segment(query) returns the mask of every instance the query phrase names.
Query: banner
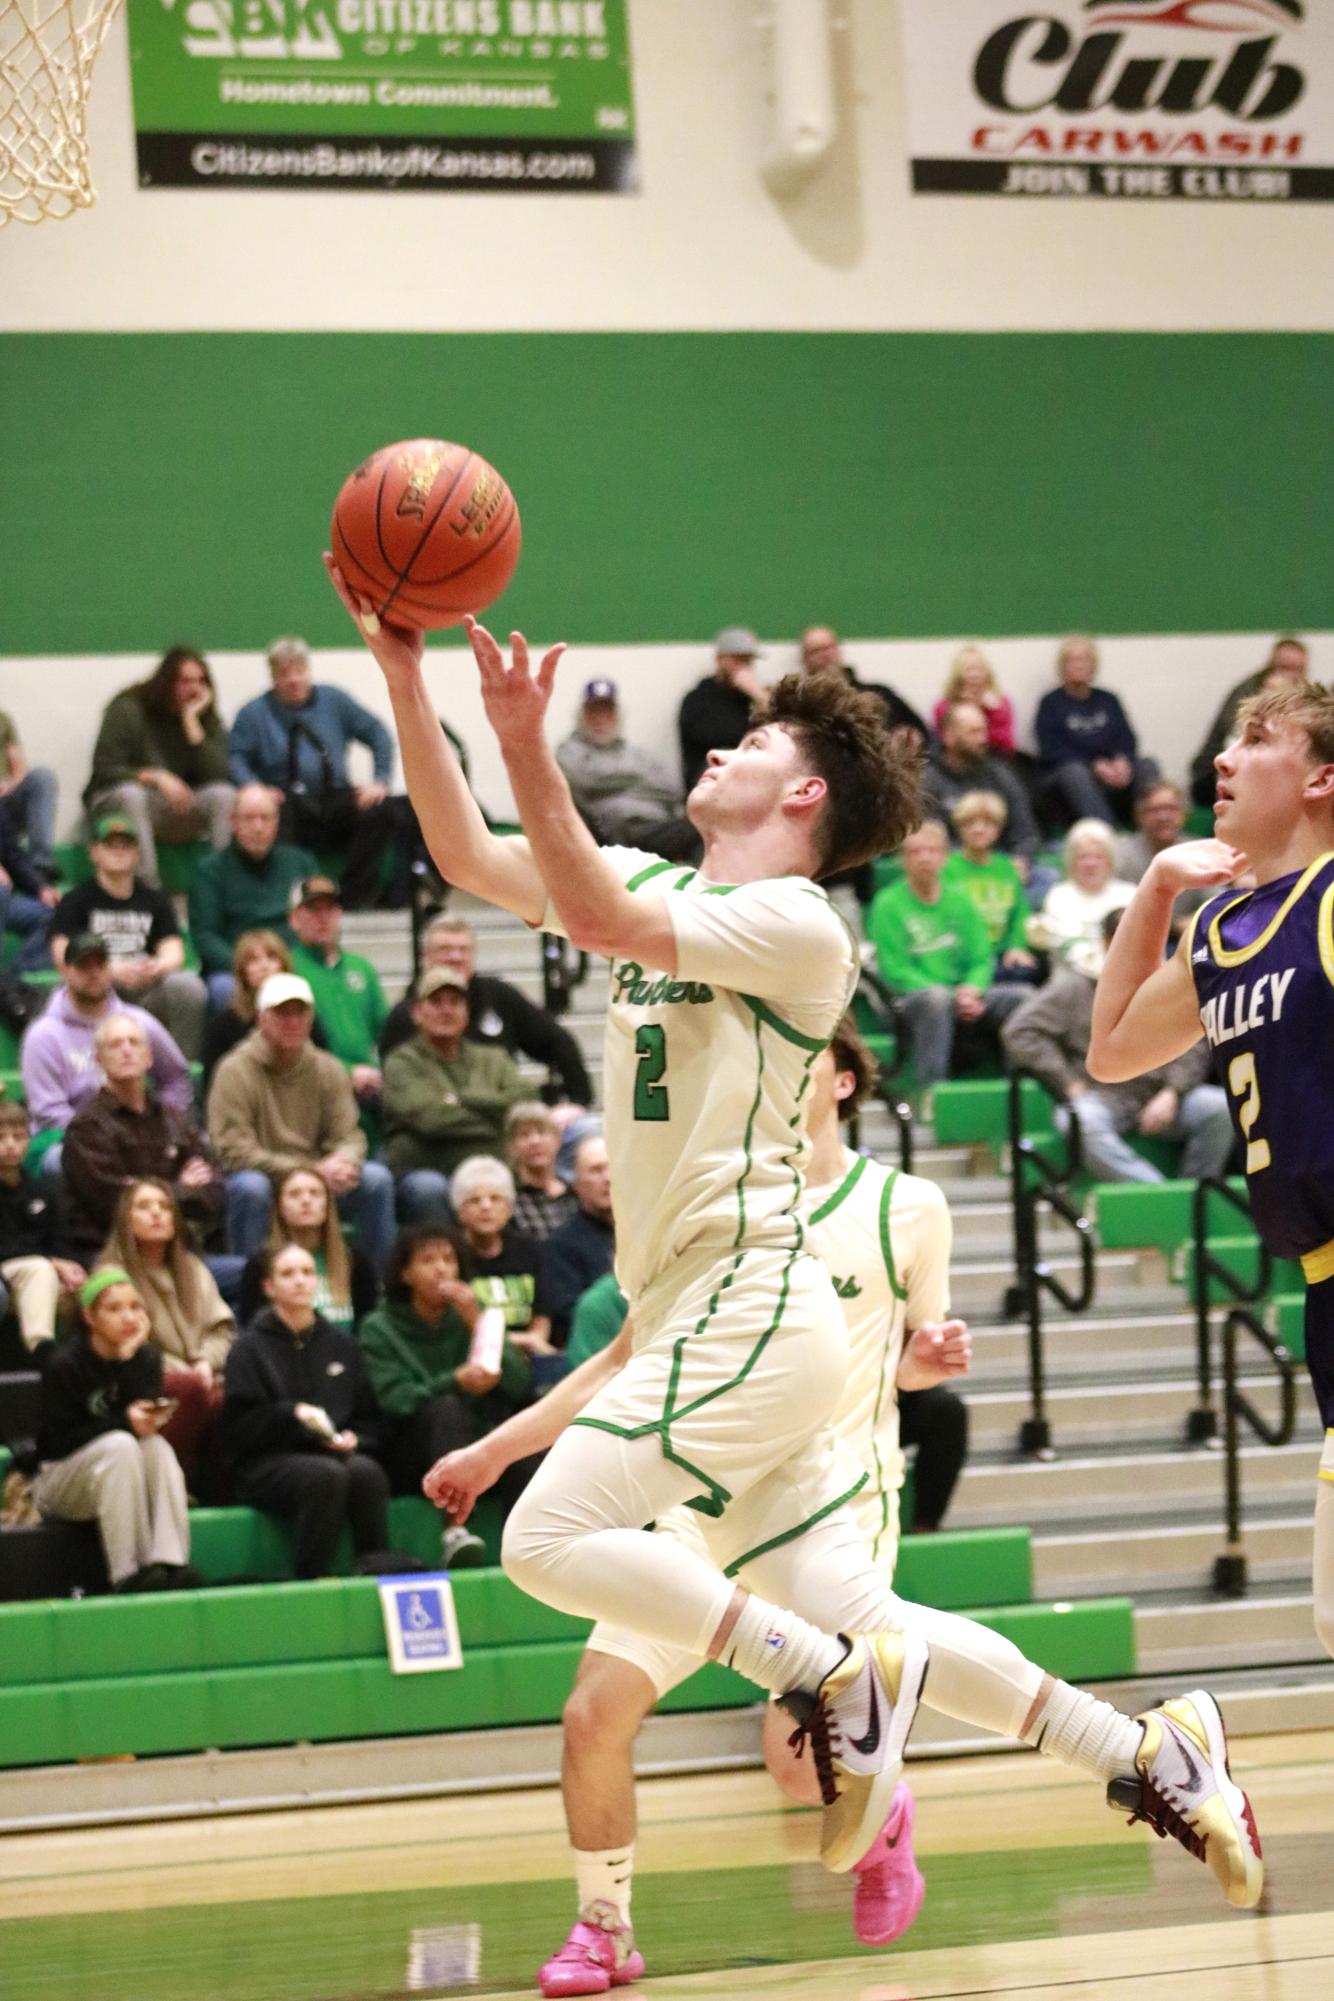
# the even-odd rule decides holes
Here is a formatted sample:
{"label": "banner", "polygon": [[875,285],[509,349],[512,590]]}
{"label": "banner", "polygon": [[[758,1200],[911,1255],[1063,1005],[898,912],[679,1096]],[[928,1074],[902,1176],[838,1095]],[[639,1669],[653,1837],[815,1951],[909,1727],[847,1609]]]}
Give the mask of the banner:
{"label": "banner", "polygon": [[128,11],[140,186],[364,189],[565,193],[634,192],[637,172],[626,0],[129,0]]}
{"label": "banner", "polygon": [[912,187],[915,193],[1263,203],[1334,200],[1334,7],[1329,0],[1052,0],[1027,8],[1021,0],[901,0]]}

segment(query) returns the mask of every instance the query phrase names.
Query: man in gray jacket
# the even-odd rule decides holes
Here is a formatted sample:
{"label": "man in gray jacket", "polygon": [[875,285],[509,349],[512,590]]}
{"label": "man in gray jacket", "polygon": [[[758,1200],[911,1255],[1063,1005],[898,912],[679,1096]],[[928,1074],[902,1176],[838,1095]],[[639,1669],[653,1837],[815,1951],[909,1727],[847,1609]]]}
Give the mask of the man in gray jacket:
{"label": "man in gray jacket", "polygon": [[555,755],[570,786],[577,809],[602,843],[656,848],[664,830],[690,839],[691,831],[682,818],[683,802],[679,787],[658,759],[628,742],[623,733],[616,682],[601,677],[585,684],[577,727],[558,747]]}
{"label": "man in gray jacket", "polygon": [[1095,979],[1072,969],[1063,969],[1012,1014],[1001,1029],[1001,1040],[1009,1064],[1033,1072],[1063,1103],[1055,1118],[1062,1131],[1072,1115],[1078,1122],[1087,1169],[1102,1181],[1158,1182],[1165,1177],[1123,1137],[1132,1131],[1183,1142],[1178,1172],[1186,1180],[1225,1174],[1233,1143],[1225,1090],[1209,1080],[1209,1045],[1203,1041],[1165,1067],[1115,1085],[1095,1084],[1084,1065],[1090,1041]]}

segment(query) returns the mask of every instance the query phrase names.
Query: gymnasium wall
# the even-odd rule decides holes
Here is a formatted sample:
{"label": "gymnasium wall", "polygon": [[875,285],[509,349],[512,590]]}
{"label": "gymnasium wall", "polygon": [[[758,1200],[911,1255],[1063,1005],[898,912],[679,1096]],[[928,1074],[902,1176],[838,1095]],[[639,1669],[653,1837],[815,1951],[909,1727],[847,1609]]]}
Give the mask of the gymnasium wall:
{"label": "gymnasium wall", "polygon": [[[344,472],[373,444],[426,430],[464,436],[503,465],[521,497],[526,552],[498,618],[593,647],[565,671],[619,671],[636,689],[631,721],[670,742],[670,717],[719,623],[742,618],[784,646],[808,618],[832,618],[917,701],[929,702],[958,637],[995,634],[1024,709],[1046,683],[1054,637],[1070,627],[1149,638],[1109,644],[1108,669],[1172,767],[1185,762],[1219,681],[1251,667],[1273,629],[1334,627],[1328,582],[1330,336],[1334,283],[1325,209],[910,198],[907,192],[896,10],[881,0],[844,0],[837,44],[842,135],[827,168],[801,196],[778,202],[759,180],[765,116],[754,7],[742,0],[634,0],[631,17],[643,192],[631,198],[139,192],[123,23],[101,59],[90,117],[99,206],[67,223],[0,233],[0,434],[12,476],[0,484],[0,698],[76,795],[101,702],[164,645],[188,636],[219,664],[228,712],[259,683],[258,648],[279,629],[342,647],[346,628],[317,567],[331,498]],[[502,811],[508,796],[463,684],[441,677],[443,706],[472,736],[482,796]],[[375,672],[354,650],[320,666],[378,703]]]}

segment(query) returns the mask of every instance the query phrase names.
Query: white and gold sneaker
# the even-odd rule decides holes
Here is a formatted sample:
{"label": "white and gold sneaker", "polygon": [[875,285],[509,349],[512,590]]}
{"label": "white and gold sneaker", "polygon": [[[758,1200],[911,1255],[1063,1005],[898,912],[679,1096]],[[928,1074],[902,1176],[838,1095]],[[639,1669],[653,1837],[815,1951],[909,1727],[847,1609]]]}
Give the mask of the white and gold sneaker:
{"label": "white and gold sneaker", "polygon": [[[907,1631],[866,1636],[846,1635],[848,1654],[822,1681],[792,1741],[798,1749],[809,1739],[824,1806],[820,1860],[834,1873],[846,1873],[865,1857],[885,1822],[899,1779],[904,1749],[916,1712],[926,1674],[929,1649],[921,1635]],[[805,1703],[789,1695],[783,1702],[800,1716]]]}
{"label": "white and gold sneaker", "polygon": [[1206,1691],[1196,1690],[1167,1701],[1138,1718],[1145,1731],[1136,1759],[1137,1776],[1112,1779],[1107,1790],[1108,1805],[1131,1811],[1131,1821],[1144,1820],[1162,1837],[1172,1836],[1213,1870],[1230,1904],[1241,1909],[1255,1908],[1263,1890],[1264,1870],[1260,1838],[1250,1801],[1229,1774],[1226,1734],[1218,1705]]}

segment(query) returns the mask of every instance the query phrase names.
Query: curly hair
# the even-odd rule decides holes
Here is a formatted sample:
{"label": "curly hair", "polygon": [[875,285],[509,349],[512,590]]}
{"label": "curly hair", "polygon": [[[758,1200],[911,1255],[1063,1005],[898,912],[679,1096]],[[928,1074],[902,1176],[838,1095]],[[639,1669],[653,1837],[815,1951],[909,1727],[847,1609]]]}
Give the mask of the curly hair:
{"label": "curly hair", "polygon": [[757,706],[753,724],[778,726],[793,738],[815,774],[825,781],[828,797],[817,824],[818,874],[827,877],[897,849],[921,818],[921,748],[917,737],[886,730],[882,706],[872,691],[856,688],[840,676],[788,674],[775,684]]}

